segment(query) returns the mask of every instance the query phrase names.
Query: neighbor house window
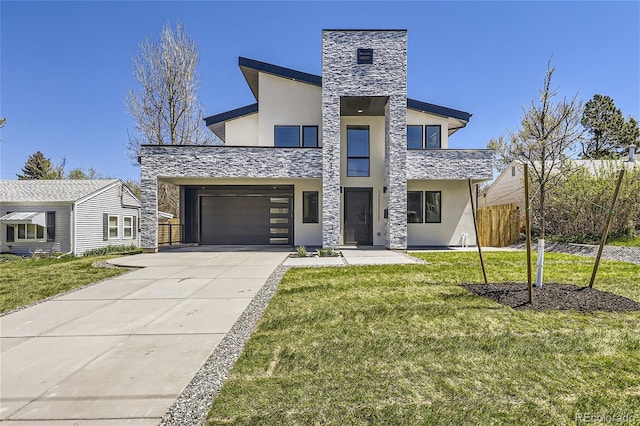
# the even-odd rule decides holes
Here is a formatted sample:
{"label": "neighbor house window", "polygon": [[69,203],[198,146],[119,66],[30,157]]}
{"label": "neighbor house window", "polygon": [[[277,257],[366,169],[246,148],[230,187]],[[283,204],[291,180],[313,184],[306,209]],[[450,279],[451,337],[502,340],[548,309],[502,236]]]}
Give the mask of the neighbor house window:
{"label": "neighbor house window", "polygon": [[425,125],[426,141],[426,149],[441,149],[441,125]]}
{"label": "neighbor house window", "polygon": [[407,125],[407,149],[422,149],[423,147],[422,139],[423,135],[423,127],[420,125]]}
{"label": "neighbor house window", "polygon": [[409,191],[407,194],[407,223],[423,223],[422,205],[423,205],[422,199],[423,191]]}
{"label": "neighbor house window", "polygon": [[302,126],[302,137],[303,147],[318,147],[318,126]]}
{"label": "neighbor house window", "polygon": [[300,147],[300,126],[274,126],[274,146],[279,147]]}
{"label": "neighbor house window", "polygon": [[112,216],[110,215],[108,219],[108,231],[109,239],[119,238],[118,237],[119,232],[118,221],[118,216]]}
{"label": "neighbor house window", "polygon": [[425,195],[426,201],[426,223],[441,223],[441,191],[426,191]]}
{"label": "neighbor house window", "polygon": [[303,223],[318,223],[318,191],[303,191]]}
{"label": "neighbor house window", "polygon": [[131,216],[124,216],[123,219],[123,238],[128,239],[133,238],[133,217]]}
{"label": "neighbor house window", "polygon": [[354,177],[368,177],[370,174],[369,151],[369,126],[347,126],[347,176]]}
{"label": "neighbor house window", "polygon": [[17,230],[17,240],[43,240],[45,236],[45,228],[39,225],[33,224],[16,224]]}

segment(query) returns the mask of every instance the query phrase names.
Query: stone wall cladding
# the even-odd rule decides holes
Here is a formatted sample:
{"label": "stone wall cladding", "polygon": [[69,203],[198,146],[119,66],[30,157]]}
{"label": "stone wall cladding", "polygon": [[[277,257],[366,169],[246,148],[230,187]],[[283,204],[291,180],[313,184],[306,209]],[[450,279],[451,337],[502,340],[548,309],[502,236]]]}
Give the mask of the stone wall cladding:
{"label": "stone wall cladding", "polygon": [[450,150],[408,150],[406,161],[406,175],[407,179],[417,180],[434,179],[491,179],[493,176],[493,150]]}
{"label": "stone wall cladding", "polygon": [[[387,190],[385,203],[389,212],[387,224],[387,248],[406,249],[406,106],[407,34],[405,30],[382,31],[376,30],[351,31],[347,30],[324,30],[322,43],[323,157],[323,246],[338,247],[340,237],[340,96],[388,96],[385,155],[386,162],[385,179]],[[373,48],[373,64],[357,64],[357,48]]]}
{"label": "stone wall cladding", "polygon": [[172,177],[212,177],[227,178],[232,177],[255,178],[322,178],[322,149],[298,148],[192,146],[143,146],[141,153],[142,160],[141,169],[143,176],[146,170],[150,175]]}
{"label": "stone wall cladding", "polygon": [[322,178],[322,149],[208,146],[152,146],[148,145],[141,148],[141,188],[142,192],[141,223],[141,247],[149,251],[157,250],[157,192],[158,178],[167,177],[237,178]]}

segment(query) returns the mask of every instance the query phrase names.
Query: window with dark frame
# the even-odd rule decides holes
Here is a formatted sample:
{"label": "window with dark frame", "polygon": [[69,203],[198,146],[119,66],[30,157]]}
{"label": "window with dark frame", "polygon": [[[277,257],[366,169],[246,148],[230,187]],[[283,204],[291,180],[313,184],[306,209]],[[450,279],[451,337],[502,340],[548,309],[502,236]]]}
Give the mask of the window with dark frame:
{"label": "window with dark frame", "polygon": [[407,148],[410,149],[418,150],[423,148],[423,125],[407,125]]}
{"label": "window with dark frame", "polygon": [[275,125],[274,128],[274,147],[300,147],[300,126],[294,125]]}
{"label": "window with dark frame", "polygon": [[425,191],[425,209],[426,215],[425,223],[441,223],[441,191]]}
{"label": "window with dark frame", "polygon": [[318,191],[303,191],[303,223],[319,223]]}
{"label": "window with dark frame", "polygon": [[425,149],[441,149],[441,125],[425,125]]}
{"label": "window with dark frame", "polygon": [[407,191],[407,223],[423,223],[422,202],[422,191]]}
{"label": "window with dark frame", "polygon": [[318,147],[318,126],[302,126],[302,139],[303,147]]}
{"label": "window with dark frame", "polygon": [[347,176],[352,177],[366,177],[370,176],[370,157],[369,134],[369,126],[347,126]]}
{"label": "window with dark frame", "polygon": [[369,48],[358,48],[357,51],[357,63],[360,64],[373,64],[373,49]]}

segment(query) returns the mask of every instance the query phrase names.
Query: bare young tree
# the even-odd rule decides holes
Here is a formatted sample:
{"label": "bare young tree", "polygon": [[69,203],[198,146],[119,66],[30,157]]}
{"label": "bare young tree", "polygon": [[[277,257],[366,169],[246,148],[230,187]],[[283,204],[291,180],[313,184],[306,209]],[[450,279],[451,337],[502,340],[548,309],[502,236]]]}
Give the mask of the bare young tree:
{"label": "bare young tree", "polygon": [[558,92],[557,88],[552,88],[552,77],[555,70],[549,60],[539,100],[533,100],[528,110],[523,107],[524,116],[518,128],[514,131],[509,131],[508,138],[500,137],[490,141],[488,145],[496,154],[499,168],[503,168],[513,160],[528,164],[532,179],[532,187],[535,194],[534,211],[540,233],[540,237],[544,239],[545,233],[545,199],[548,191],[562,180],[562,171],[566,171],[569,164],[566,160],[572,154],[583,138],[583,129],[580,124],[583,104],[577,99],[577,94],[571,99],[564,98],[558,102],[553,102]]}
{"label": "bare young tree", "polygon": [[[130,90],[126,103],[130,114],[135,122],[135,131],[129,134],[128,143],[128,153],[133,163],[137,164],[141,144],[176,145],[204,145],[218,143],[217,139],[204,125],[203,118],[204,110],[197,97],[197,89],[199,81],[196,69],[199,59],[197,44],[186,33],[183,26],[178,23],[174,31],[168,23],[162,27],[159,42],[148,38],[141,43],[138,55],[133,59],[134,73],[141,86],[139,90]],[[177,188],[164,184],[159,187],[159,208],[177,215]]]}

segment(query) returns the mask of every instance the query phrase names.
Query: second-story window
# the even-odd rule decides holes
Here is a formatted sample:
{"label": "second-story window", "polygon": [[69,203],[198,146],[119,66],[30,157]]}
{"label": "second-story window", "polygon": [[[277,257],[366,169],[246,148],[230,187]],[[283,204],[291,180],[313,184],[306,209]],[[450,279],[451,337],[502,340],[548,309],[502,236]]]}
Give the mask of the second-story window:
{"label": "second-story window", "polygon": [[369,158],[370,154],[369,143],[369,126],[347,126],[347,176],[354,177],[366,177],[370,176],[370,167]]}
{"label": "second-story window", "polygon": [[441,149],[441,125],[425,125],[425,149]]}
{"label": "second-story window", "polygon": [[274,127],[274,146],[279,147],[300,147],[300,126],[282,126],[278,125]]}
{"label": "second-story window", "polygon": [[318,126],[281,125],[276,125],[274,128],[274,147],[318,147]]}
{"label": "second-story window", "polygon": [[302,135],[303,147],[318,147],[318,126],[302,126]]}
{"label": "second-story window", "polygon": [[407,149],[423,149],[423,125],[407,125]]}

